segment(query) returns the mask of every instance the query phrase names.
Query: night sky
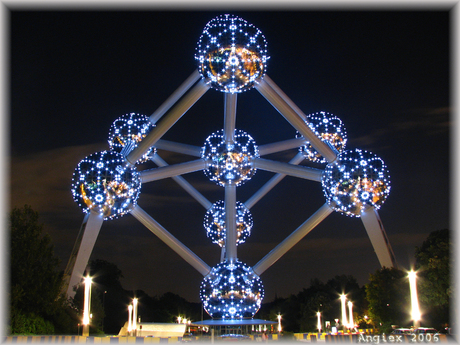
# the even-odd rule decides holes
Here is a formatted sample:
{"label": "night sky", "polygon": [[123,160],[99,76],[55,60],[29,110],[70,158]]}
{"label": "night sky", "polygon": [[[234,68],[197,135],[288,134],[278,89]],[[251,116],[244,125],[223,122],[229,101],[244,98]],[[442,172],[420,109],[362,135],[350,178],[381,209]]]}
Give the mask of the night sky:
{"label": "night sky", "polygon": [[[10,209],[28,204],[38,212],[65,268],[84,216],[70,193],[72,174],[78,163],[90,154],[108,149],[107,138],[112,121],[125,114],[135,112],[150,116],[196,68],[194,57],[196,44],[206,23],[218,15],[228,13],[241,17],[261,30],[267,39],[270,58],[266,73],[306,114],[325,110],[341,118],[348,132],[347,149],[359,148],[373,152],[384,160],[391,174],[391,193],[379,212],[400,268],[409,269],[414,260],[414,251],[432,231],[451,227],[450,133],[452,129],[450,63],[452,22],[448,8],[417,9],[323,10],[316,8],[291,8],[284,11],[224,8],[208,11],[204,9],[170,12],[165,9],[146,8],[120,11],[56,10],[47,7],[42,9],[18,8],[9,11],[8,37],[10,82],[9,87],[10,109],[9,167]],[[261,276],[265,289],[265,302],[300,292],[316,277],[324,282],[339,274],[353,275],[361,286],[380,266],[361,220],[333,213]],[[115,263],[123,273],[122,284],[125,289],[141,289],[153,297],[171,291],[193,302],[199,302],[199,287],[203,277],[132,216],[127,214],[123,218],[104,222],[91,257]],[[238,258],[252,267],[326,202],[320,183],[291,177],[287,177],[251,209],[254,221],[252,233],[246,243],[238,246]],[[208,239],[202,224],[206,210],[171,179],[143,184],[138,205],[212,267],[220,262],[220,248]],[[238,95],[236,127],[249,133],[259,145],[294,138],[297,131],[254,89]],[[201,147],[211,133],[223,128],[224,94],[211,88],[162,138]],[[224,199],[224,189],[209,181],[201,171],[183,176],[211,202]],[[237,189],[237,200],[244,202],[274,174],[259,169],[253,179]],[[170,164],[197,158],[160,151],[160,156]],[[269,157],[286,162],[298,152],[294,149]],[[137,169],[156,166],[151,163]]]}

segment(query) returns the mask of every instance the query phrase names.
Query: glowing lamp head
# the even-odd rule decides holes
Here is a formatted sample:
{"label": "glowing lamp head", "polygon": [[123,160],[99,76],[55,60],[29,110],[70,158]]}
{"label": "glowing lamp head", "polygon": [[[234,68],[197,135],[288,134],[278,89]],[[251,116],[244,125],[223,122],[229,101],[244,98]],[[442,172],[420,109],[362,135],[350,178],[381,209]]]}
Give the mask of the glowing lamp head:
{"label": "glowing lamp head", "polygon": [[[125,156],[138,146],[140,142],[151,130],[154,127],[147,116],[134,113],[126,114],[120,117],[112,123],[109,132],[108,141],[110,150],[123,154]],[[153,153],[155,153],[155,148],[151,147],[136,163],[142,163],[148,160],[148,157]]]}
{"label": "glowing lamp head", "polygon": [[195,57],[200,73],[205,79],[210,81],[212,87],[217,90],[228,93],[236,93],[248,90],[253,87],[255,82],[264,76],[266,69],[266,63],[269,58],[267,51],[267,44],[264,36],[261,31],[241,18],[233,15],[226,14],[217,17],[208,22],[204,28],[197,45]]}
{"label": "glowing lamp head", "polygon": [[[309,114],[307,117],[306,122],[313,132],[323,141],[340,153],[344,150],[347,140],[347,132],[341,120],[333,114],[322,111],[317,113]],[[324,164],[328,162],[311,144],[308,140],[305,145],[300,147],[300,150],[306,158],[312,162]],[[300,137],[299,132],[296,136]]]}
{"label": "glowing lamp head", "polygon": [[205,175],[212,181],[219,185],[224,186],[233,184],[239,186],[252,178],[256,171],[252,166],[252,159],[260,156],[258,147],[252,137],[245,132],[240,130],[235,130],[234,141],[231,145],[224,140],[223,130],[220,130],[207,138],[201,152],[201,158],[211,161],[208,168],[204,170]]}
{"label": "glowing lamp head", "polygon": [[140,193],[141,182],[139,174],[137,170],[126,162],[123,156],[119,153],[112,151],[103,151],[89,156],[82,160],[78,165],[73,174],[71,191],[72,190],[73,198],[83,210],[86,213],[94,210],[100,213],[106,220],[120,217],[129,212],[136,203]]}
{"label": "glowing lamp head", "polygon": [[[204,221],[204,226],[207,232],[207,236],[211,238],[212,242],[217,244],[221,247],[225,246],[226,236],[225,207],[225,201],[217,201],[206,213]],[[244,243],[249,236],[253,225],[253,219],[251,213],[243,203],[236,201],[236,215],[237,245]]]}
{"label": "glowing lamp head", "polygon": [[357,149],[342,152],[337,158],[335,162],[327,165],[323,173],[322,182],[323,191],[327,202],[333,209],[346,215],[360,217],[362,211],[366,208],[371,206],[379,209],[388,196],[391,188],[389,172],[382,159],[370,152]]}
{"label": "glowing lamp head", "polygon": [[261,305],[264,295],[264,290],[263,285],[259,277],[254,273],[250,267],[238,261],[234,262],[229,262],[225,261],[212,268],[211,272],[204,279],[201,285],[200,292],[200,297],[203,303],[204,308],[212,318],[233,319],[252,318],[259,309]]}

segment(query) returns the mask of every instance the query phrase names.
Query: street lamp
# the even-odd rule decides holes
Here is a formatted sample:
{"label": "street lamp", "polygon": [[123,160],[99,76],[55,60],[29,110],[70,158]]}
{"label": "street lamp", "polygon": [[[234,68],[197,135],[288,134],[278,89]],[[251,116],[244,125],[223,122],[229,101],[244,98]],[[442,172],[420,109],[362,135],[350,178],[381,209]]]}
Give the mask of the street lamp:
{"label": "street lamp", "polygon": [[346,307],[346,296],[345,294],[341,294],[340,297],[341,301],[342,319],[342,324],[344,328],[344,332],[346,327],[348,323],[347,324]]}
{"label": "street lamp", "polygon": [[128,308],[128,335],[132,335],[130,334],[132,330],[132,310],[133,306],[131,305],[129,305]]}
{"label": "street lamp", "polygon": [[279,313],[277,317],[278,319],[278,332],[280,333],[282,331],[281,320],[281,316]]}
{"label": "street lamp", "polygon": [[91,287],[92,279],[88,276],[84,278],[85,289],[84,292],[84,299],[83,320],[83,329],[82,336],[89,336],[90,311],[91,289]]}
{"label": "street lamp", "polygon": [[412,309],[411,316],[414,323],[414,328],[416,328],[420,327],[420,323],[421,315],[419,307],[417,291],[416,280],[416,272],[412,270],[408,273],[410,286],[411,300],[411,305]]}
{"label": "street lamp", "polygon": [[348,301],[349,315],[349,328],[353,328],[354,324],[353,317],[353,313],[352,309],[353,307],[353,303],[350,301]]}
{"label": "street lamp", "polygon": [[321,312],[318,311],[317,314],[317,324],[318,332],[321,333],[322,326],[321,321]]}
{"label": "street lamp", "polygon": [[137,331],[137,314],[138,300],[139,299],[135,298],[133,300],[133,329],[136,334]]}

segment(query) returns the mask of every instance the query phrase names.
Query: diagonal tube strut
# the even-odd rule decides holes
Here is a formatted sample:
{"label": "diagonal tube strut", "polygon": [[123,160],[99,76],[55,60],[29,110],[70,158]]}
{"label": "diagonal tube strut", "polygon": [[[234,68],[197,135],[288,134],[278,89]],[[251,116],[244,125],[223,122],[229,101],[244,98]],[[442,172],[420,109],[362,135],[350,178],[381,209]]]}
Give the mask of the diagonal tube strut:
{"label": "diagonal tube strut", "polygon": [[[247,208],[250,209],[264,196],[282,180],[287,175],[279,173],[275,175],[266,183],[250,198],[244,203]],[[298,151],[297,155],[288,163],[291,164],[296,165],[303,161],[304,157],[302,153]]]}
{"label": "diagonal tube strut", "polygon": [[65,293],[67,297],[72,297],[75,295],[74,286],[78,284],[82,279],[97,238],[103,223],[103,217],[97,211],[91,211],[85,215],[85,216],[81,227],[69,259],[68,263],[64,272],[63,280],[62,293]]}
{"label": "diagonal tube strut", "polygon": [[204,276],[208,275],[212,269],[194,253],[171,234],[142,209],[138,205],[132,209],[130,213],[153,233],[187,262],[199,272]]}
{"label": "diagonal tube strut", "polygon": [[377,210],[373,207],[369,207],[361,212],[361,219],[366,230],[375,252],[378,258],[379,262],[382,267],[392,268],[393,267],[397,268],[396,260],[382,223],[378,214]]}
{"label": "diagonal tube strut", "polygon": [[265,76],[255,87],[280,114],[296,129],[303,135],[305,139],[308,139],[314,148],[329,162],[335,161],[337,157],[337,152],[318,137],[309,127],[305,122],[306,117],[302,112],[299,115],[300,109],[292,106],[293,102],[287,98],[271,80]]}
{"label": "diagonal tube strut", "polygon": [[322,170],[311,168],[304,166],[299,166],[288,163],[279,162],[260,158],[256,158],[252,160],[254,168],[260,169],[292,176],[311,180],[321,182]]}
{"label": "diagonal tube strut", "polygon": [[167,132],[207,91],[211,87],[201,80],[190,90],[190,92],[183,97],[156,126],[149,133],[139,144],[126,158],[130,164],[134,165],[136,161]]}
{"label": "diagonal tube strut", "polygon": [[253,272],[259,276],[267,269],[271,266],[283,255],[295,245],[315,227],[322,221],[332,212],[332,208],[325,204],[319,209],[308,219],[298,228],[292,233],[282,242],[271,251],[261,260],[253,267]]}
{"label": "diagonal tube strut", "polygon": [[201,77],[201,76],[198,70],[195,70],[179,87],[179,88],[170,95],[166,100],[149,118],[149,119],[152,124],[156,124],[161,117],[190,89]]}
{"label": "diagonal tube strut", "polygon": [[204,159],[200,159],[191,161],[177,164],[169,166],[169,165],[157,168],[146,170],[140,172],[141,182],[144,183],[175,176],[193,172],[201,170],[206,169],[208,165],[208,161]]}
{"label": "diagonal tube strut", "polygon": [[[209,201],[198,191],[188,182],[181,176],[172,176],[172,179],[177,183],[196,200],[207,210],[212,207],[212,203]],[[151,159],[154,163],[161,167],[168,166],[168,164],[156,153]]]}

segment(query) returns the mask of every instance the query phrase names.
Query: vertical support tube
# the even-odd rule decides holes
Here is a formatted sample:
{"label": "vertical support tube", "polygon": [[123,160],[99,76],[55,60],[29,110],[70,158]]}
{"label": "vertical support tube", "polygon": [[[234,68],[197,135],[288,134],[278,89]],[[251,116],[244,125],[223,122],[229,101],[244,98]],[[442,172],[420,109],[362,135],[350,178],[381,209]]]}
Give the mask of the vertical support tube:
{"label": "vertical support tube", "polygon": [[170,95],[167,99],[149,118],[149,119],[152,124],[156,124],[161,117],[190,89],[201,77],[199,72],[196,69],[179,87],[179,88]]}
{"label": "vertical support tube", "polygon": [[236,219],[236,186],[233,184],[229,184],[225,186],[225,211],[226,233],[225,249],[226,253],[226,258],[228,262],[235,262],[237,259],[237,255],[236,242],[237,238]]}
{"label": "vertical support tube", "polygon": [[85,215],[82,225],[64,273],[63,280],[63,292],[65,291],[67,297],[72,297],[75,295],[75,291],[73,291],[73,287],[79,283],[82,278],[102,225],[103,221],[103,217],[98,213],[93,210]]}
{"label": "vertical support tube", "polygon": [[393,267],[397,268],[397,264],[390,244],[377,211],[374,207],[369,207],[361,213],[361,219],[366,230],[375,252],[377,256],[381,266],[389,268]]}
{"label": "vertical support tube", "polygon": [[225,93],[225,102],[224,125],[224,138],[227,144],[232,144],[234,140],[234,133],[236,122],[237,95],[236,93]]}
{"label": "vertical support tube", "polygon": [[200,80],[189,93],[182,98],[170,111],[155,128],[154,127],[145,138],[140,142],[138,147],[131,152],[126,158],[130,164],[134,165],[140,157],[164,135],[193,105],[197,101],[204,95],[209,88],[209,85],[206,85],[204,81]]}
{"label": "vertical support tube", "polygon": [[130,213],[153,233],[187,262],[197,270],[205,277],[211,270],[209,266],[205,263],[194,253],[171,234],[152,218],[143,210],[138,206],[134,207]]}
{"label": "vertical support tube", "polygon": [[282,242],[265,256],[265,257],[256,264],[253,268],[254,273],[260,276],[263,272],[276,262],[276,261],[296,244],[333,211],[327,204],[325,204],[317,211],[298,228],[292,233]]}
{"label": "vertical support tube", "polygon": [[278,94],[264,78],[256,86],[256,88],[274,107],[285,119],[307,139],[308,139],[314,148],[329,162],[334,162],[338,154],[332,148],[325,143],[318,137],[315,134],[308,126],[305,122],[306,117],[304,114],[300,115],[283,99],[282,95]]}

